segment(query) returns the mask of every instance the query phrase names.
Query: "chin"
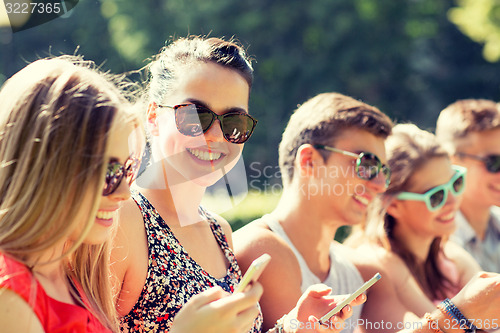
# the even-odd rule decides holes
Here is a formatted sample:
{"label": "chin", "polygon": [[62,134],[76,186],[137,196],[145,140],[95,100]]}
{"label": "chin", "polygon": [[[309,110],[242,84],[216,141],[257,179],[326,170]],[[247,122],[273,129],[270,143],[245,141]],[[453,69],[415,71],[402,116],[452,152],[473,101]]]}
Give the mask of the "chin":
{"label": "chin", "polygon": [[100,226],[94,226],[90,231],[84,239],[83,243],[89,245],[98,245],[102,244],[111,239],[111,233],[110,228],[106,228],[106,230],[95,230],[98,229],[105,228]]}
{"label": "chin", "polygon": [[221,170],[216,170],[216,171],[203,175],[191,178],[190,181],[191,181],[197,185],[204,187],[208,187],[213,185],[223,177]]}

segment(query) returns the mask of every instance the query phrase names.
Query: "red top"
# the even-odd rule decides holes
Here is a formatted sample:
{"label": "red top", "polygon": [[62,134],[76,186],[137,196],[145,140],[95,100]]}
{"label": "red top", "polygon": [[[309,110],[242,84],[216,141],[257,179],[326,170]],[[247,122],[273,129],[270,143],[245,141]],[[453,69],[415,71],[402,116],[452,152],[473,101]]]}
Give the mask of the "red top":
{"label": "red top", "polygon": [[0,252],[0,288],[6,288],[12,290],[24,299],[32,308],[42,325],[45,333],[110,333],[110,331],[103,326],[88,310],[83,307],[58,301],[48,296],[41,285],[25,265]]}

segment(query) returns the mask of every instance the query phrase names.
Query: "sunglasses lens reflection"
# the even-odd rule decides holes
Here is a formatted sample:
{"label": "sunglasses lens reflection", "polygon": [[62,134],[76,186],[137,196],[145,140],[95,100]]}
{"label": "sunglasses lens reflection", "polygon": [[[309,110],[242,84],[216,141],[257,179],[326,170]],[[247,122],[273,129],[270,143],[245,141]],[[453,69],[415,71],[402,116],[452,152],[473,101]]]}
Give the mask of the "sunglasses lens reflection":
{"label": "sunglasses lens reflection", "polygon": [[[212,125],[217,116],[214,112],[202,106],[191,104],[174,107],[177,114],[175,114],[177,128],[181,134],[188,136],[198,136],[206,132]],[[239,144],[246,142],[249,138],[257,122],[247,114],[243,113],[228,113],[219,118],[221,122],[221,128],[225,139],[229,142]]]}
{"label": "sunglasses lens reflection", "polygon": [[445,191],[441,189],[440,190],[436,192],[430,196],[430,204],[432,208],[435,208],[442,204],[445,196]]}
{"label": "sunglasses lens reflection", "polygon": [[193,105],[186,105],[188,106],[183,106],[176,109],[176,113],[175,115],[177,128],[183,135],[192,136],[199,136],[206,130],[203,125],[207,127],[209,126],[212,118],[211,114],[208,112],[199,111],[197,107]]}
{"label": "sunglasses lens reflection", "polygon": [[129,186],[130,186],[135,179],[139,170],[140,164],[140,160],[135,158],[130,158],[126,161],[124,166],[120,163],[115,161],[108,164],[108,166],[105,178],[105,184],[102,195],[107,196],[113,193],[117,189],[124,177],[125,177]]}
{"label": "sunglasses lens reflection", "polygon": [[500,155],[491,155],[493,156],[488,156],[485,162],[488,171],[494,173],[500,172]]}
{"label": "sunglasses lens reflection", "polygon": [[455,181],[452,186],[453,186],[453,190],[455,194],[458,194],[462,192],[465,187],[464,176],[462,175],[456,180]]}
{"label": "sunglasses lens reflection", "polygon": [[223,120],[222,125],[224,136],[227,141],[234,143],[242,143],[248,140],[249,137],[253,128],[253,120],[246,115],[242,114],[232,114],[224,116]]}

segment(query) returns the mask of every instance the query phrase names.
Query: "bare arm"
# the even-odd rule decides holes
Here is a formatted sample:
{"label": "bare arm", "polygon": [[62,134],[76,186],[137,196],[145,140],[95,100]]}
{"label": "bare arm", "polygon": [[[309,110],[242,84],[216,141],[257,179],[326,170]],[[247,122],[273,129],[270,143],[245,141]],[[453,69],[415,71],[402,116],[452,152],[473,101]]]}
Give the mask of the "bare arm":
{"label": "bare arm", "polygon": [[[431,311],[436,307],[427,299],[413,279],[402,262],[395,260],[395,258],[381,248],[371,247],[363,247],[349,253],[350,259],[356,266],[365,281],[377,272],[381,273],[382,279],[367,291],[367,300],[364,306],[361,317],[363,321],[364,331],[369,332],[394,332],[398,331],[398,325],[402,325],[406,321],[419,321],[421,316],[426,312]],[[380,325],[382,322],[391,324],[384,326],[384,330],[380,330]]]}
{"label": "bare arm", "polygon": [[460,278],[460,288],[466,285],[470,280],[473,277],[479,272],[481,271],[481,268],[477,262],[467,251],[457,244],[453,242],[447,241],[444,247],[444,252],[447,257],[454,262],[458,269]]}
{"label": "bare arm", "polygon": [[144,223],[141,212],[135,202],[131,199],[128,199],[119,210],[119,226],[116,234],[114,240],[111,258],[111,269],[114,277],[115,287],[117,291],[117,298],[116,303],[118,312],[121,317],[128,314],[135,304],[140,295],[146,279],[148,266],[148,251],[147,238]]}
{"label": "bare arm", "polygon": [[263,226],[257,225],[249,225],[237,231],[234,235],[235,251],[239,265],[244,273],[254,259],[265,253],[270,254],[272,259],[258,280],[264,286],[264,292],[260,302],[264,318],[264,323],[263,327],[265,331],[273,327],[277,320],[294,308],[302,294],[301,289],[301,273],[299,265],[292,251],[285,242],[271,231]]}
{"label": "bare arm", "polygon": [[44,330],[38,318],[32,308],[24,300],[24,299],[14,292],[8,289],[0,289],[0,326],[2,332],[12,332],[35,333],[44,333]]}

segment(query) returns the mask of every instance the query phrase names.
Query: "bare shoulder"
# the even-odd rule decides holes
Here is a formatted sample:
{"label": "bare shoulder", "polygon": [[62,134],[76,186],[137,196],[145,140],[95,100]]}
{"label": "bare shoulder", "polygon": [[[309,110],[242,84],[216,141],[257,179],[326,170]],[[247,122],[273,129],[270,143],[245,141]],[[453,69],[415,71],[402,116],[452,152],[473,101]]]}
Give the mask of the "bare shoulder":
{"label": "bare shoulder", "polygon": [[137,205],[134,200],[131,198],[123,202],[118,212],[118,225],[116,233],[113,240],[112,260],[113,265],[122,266],[121,263],[127,263],[134,255],[136,250],[140,245],[144,245],[143,241],[147,241],[145,227],[142,215]]}
{"label": "bare shoulder", "polygon": [[481,271],[481,267],[477,262],[472,256],[472,255],[459,245],[451,241],[448,241],[444,244],[443,249],[445,256],[453,262],[456,266],[459,272],[461,288],[478,272]]}
{"label": "bare shoulder", "polygon": [[111,268],[114,278],[113,282],[118,293],[117,305],[117,309],[120,315],[125,315],[132,309],[140,295],[145,283],[147,275],[149,258],[149,252],[148,243],[145,225],[141,211],[133,199],[124,201],[119,211],[118,223],[118,227],[114,238],[111,256]]}
{"label": "bare shoulder", "polygon": [[221,227],[225,235],[227,240],[230,247],[231,248],[233,248],[233,243],[232,234],[233,234],[231,225],[230,224],[226,219],[215,213],[211,212],[208,214],[214,218]]}
{"label": "bare shoulder", "polygon": [[359,271],[365,281],[378,272],[382,275],[383,279],[380,283],[376,283],[380,286],[385,285],[401,293],[407,286],[410,280],[413,280],[412,274],[404,261],[396,254],[387,249],[375,244],[365,244],[351,251],[350,259]]}
{"label": "bare shoulder", "polygon": [[400,270],[404,264],[398,257],[386,249],[375,244],[366,244],[345,252],[349,260],[358,268],[364,279],[373,276],[373,274],[382,269],[388,273]]}
{"label": "bare shoulder", "polygon": [[288,244],[284,240],[271,230],[261,221],[257,220],[250,223],[235,232],[233,236],[235,253],[238,261],[243,270],[247,269],[253,260],[263,254],[267,253],[276,260],[271,259],[272,266],[281,266],[286,267],[287,265],[294,264],[298,265],[295,255]]}
{"label": "bare shoulder", "polygon": [[41,323],[33,310],[25,300],[15,292],[8,289],[0,289],[0,326],[2,327],[2,331],[7,332],[44,333],[44,330]]}
{"label": "bare shoulder", "polygon": [[264,317],[264,322],[263,326],[264,330],[270,329],[279,318],[290,311],[296,304],[302,293],[301,289],[302,277],[301,270],[297,259],[294,253],[288,244],[279,236],[273,232],[261,221],[257,220],[240,229],[234,233],[234,238],[235,252],[239,264],[243,271],[247,269],[253,260],[266,252],[271,256],[271,260],[262,274],[259,279],[264,289],[264,293],[261,298],[260,303]]}

